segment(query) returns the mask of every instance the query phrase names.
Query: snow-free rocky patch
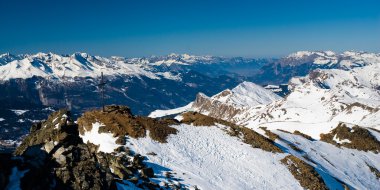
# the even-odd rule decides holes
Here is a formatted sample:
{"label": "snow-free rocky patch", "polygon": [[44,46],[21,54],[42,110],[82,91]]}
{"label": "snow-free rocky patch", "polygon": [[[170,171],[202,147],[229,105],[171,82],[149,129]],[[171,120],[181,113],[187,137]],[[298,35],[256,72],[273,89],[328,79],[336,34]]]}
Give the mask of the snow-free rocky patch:
{"label": "snow-free rocky patch", "polygon": [[128,136],[134,138],[138,138],[145,137],[149,129],[149,136],[153,139],[160,142],[166,142],[166,138],[171,134],[174,134],[178,131],[168,125],[178,124],[178,121],[173,119],[155,119],[147,117],[139,116],[133,116],[129,108],[125,106],[106,106],[104,112],[100,110],[95,110],[84,113],[78,120],[79,129],[81,136],[86,136],[86,132],[91,131],[93,128],[94,124],[99,123],[99,133],[110,133],[119,139],[117,139],[118,144],[125,145],[125,137]]}
{"label": "snow-free rocky patch", "polygon": [[380,153],[380,141],[374,136],[371,133],[368,129],[360,127],[356,125],[351,127],[347,127],[347,125],[343,123],[341,123],[329,133],[325,134],[321,134],[321,140],[335,145],[340,147],[341,146],[353,149],[361,150],[366,151],[372,151],[376,153]]}

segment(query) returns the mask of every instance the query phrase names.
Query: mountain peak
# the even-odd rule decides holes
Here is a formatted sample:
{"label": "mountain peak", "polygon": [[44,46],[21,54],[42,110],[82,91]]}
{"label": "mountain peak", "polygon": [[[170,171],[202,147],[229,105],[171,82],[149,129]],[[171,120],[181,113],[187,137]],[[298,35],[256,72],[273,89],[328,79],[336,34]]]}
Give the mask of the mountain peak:
{"label": "mountain peak", "polygon": [[336,53],[332,51],[329,50],[325,51],[299,51],[291,54],[285,57],[288,58],[299,59],[312,56],[324,56],[329,57],[336,56]]}

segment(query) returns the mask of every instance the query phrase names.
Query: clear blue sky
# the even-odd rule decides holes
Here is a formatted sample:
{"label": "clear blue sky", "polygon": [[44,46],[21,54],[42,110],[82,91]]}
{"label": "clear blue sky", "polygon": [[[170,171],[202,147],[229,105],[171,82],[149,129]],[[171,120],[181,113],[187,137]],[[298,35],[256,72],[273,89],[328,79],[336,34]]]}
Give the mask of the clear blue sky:
{"label": "clear blue sky", "polygon": [[0,52],[23,53],[50,52],[62,53],[84,52],[106,56],[115,55],[131,57],[168,54],[172,52],[180,53],[254,57],[278,57],[299,50],[332,50],[340,52],[346,50],[360,50],[374,52],[380,52],[380,0],[260,0],[232,0],[228,1],[184,0],[170,1],[166,0],[27,0],[0,0]]}

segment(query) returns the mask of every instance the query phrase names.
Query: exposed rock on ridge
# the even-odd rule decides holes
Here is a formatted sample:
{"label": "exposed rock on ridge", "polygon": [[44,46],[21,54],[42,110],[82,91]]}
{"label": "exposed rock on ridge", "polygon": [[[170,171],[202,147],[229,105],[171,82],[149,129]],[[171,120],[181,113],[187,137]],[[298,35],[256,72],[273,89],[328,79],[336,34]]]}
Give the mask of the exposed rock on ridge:
{"label": "exposed rock on ridge", "polygon": [[[116,189],[116,186],[122,185],[127,188],[137,187],[145,189],[154,189],[159,188],[159,185],[152,182],[149,178],[154,177],[154,171],[145,165],[142,161],[145,157],[133,153],[121,147],[111,153],[106,153],[98,151],[98,147],[90,143],[84,143],[79,135],[78,125],[71,119],[69,111],[63,110],[52,113],[46,121],[33,125],[28,136],[24,140],[14,153],[17,158],[22,158],[17,161],[10,162],[11,166],[7,168],[0,168],[1,180],[0,187],[5,187],[10,184],[7,180],[11,167],[15,168],[20,171],[26,172],[21,179],[20,187],[23,189]],[[115,114],[130,114],[129,109],[125,107],[107,107],[107,112]]]}

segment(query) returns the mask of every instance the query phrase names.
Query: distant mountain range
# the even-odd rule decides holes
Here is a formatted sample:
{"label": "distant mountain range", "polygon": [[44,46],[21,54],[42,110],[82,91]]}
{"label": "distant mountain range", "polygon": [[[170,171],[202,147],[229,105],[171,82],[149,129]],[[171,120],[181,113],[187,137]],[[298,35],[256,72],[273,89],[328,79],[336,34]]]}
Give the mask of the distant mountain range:
{"label": "distant mountain range", "polygon": [[[13,55],[8,53],[0,55],[0,102],[1,106],[0,111],[0,125],[1,139],[14,139],[26,133],[32,121],[43,119],[48,114],[48,110],[66,107],[72,111],[75,116],[83,111],[101,106],[98,85],[100,81],[99,76],[103,72],[107,82],[105,89],[106,93],[106,104],[115,104],[128,105],[135,114],[147,115],[151,112],[158,109],[169,109],[184,106],[193,100],[200,91],[206,96],[212,96],[226,89],[231,89],[244,81],[252,82],[262,86],[271,85],[266,87],[281,96],[285,96],[288,92],[286,85],[291,78],[297,76],[305,76],[311,71],[319,68],[348,70],[352,68],[365,66],[380,59],[380,54],[360,52],[346,52],[339,54],[327,51],[312,52],[303,51],[294,53],[281,59],[253,59],[237,57],[196,56],[184,54],[172,54],[165,56],[155,56],[143,58],[106,57],[94,56],[83,53],[77,53],[70,55],[60,55],[52,53],[41,53],[30,55]],[[30,110],[21,115],[14,114],[12,110]]]}
{"label": "distant mountain range", "polygon": [[[35,77],[71,81],[77,78],[84,78],[86,77],[95,78],[99,77],[101,72],[109,76],[114,76],[147,77],[153,79],[158,79],[165,78],[171,80],[181,80],[179,73],[184,71],[193,70],[198,71],[209,76],[228,74],[234,74],[244,76],[250,78],[254,82],[259,83],[277,81],[286,83],[292,76],[304,76],[311,70],[318,68],[333,68],[346,69],[363,66],[380,59],[380,54],[372,53],[349,51],[339,54],[329,51],[300,51],[280,59],[253,59],[238,57],[226,58],[228,57],[204,56],[196,56],[185,54],[172,54],[165,56],[154,56],[146,58],[127,58],[114,56],[108,58],[97,56],[92,56],[85,53],[77,53],[70,55],[60,55],[52,53],[45,53],[14,55],[8,53],[0,55],[0,81],[4,81],[12,79],[25,79]],[[272,75],[276,76],[277,80],[270,80]]]}
{"label": "distant mountain range", "polygon": [[[1,56],[0,77],[0,153],[0,159],[4,166],[0,168],[0,188],[34,187],[44,189],[54,186],[81,189],[251,189],[378,189],[380,182],[380,54],[359,52],[346,52],[342,53],[301,51],[277,60],[263,59],[225,58],[208,56],[172,55],[157,57],[128,59],[119,57],[104,58],[80,53],[62,56],[53,54],[17,55],[5,54]],[[98,84],[101,71],[106,75],[106,104],[121,104],[129,106],[106,106],[104,111],[95,108],[101,106]],[[68,108],[53,113],[59,106]],[[135,115],[131,112],[146,115],[150,116]]]}
{"label": "distant mountain range", "polygon": [[347,51],[340,54],[329,51],[299,51],[283,58],[277,60],[269,64],[264,65],[258,72],[250,81],[257,83],[263,84],[267,83],[270,84],[287,83],[292,77],[299,76],[303,76],[307,75],[311,71],[319,68],[322,69],[341,69],[346,70],[351,68],[364,66],[374,62],[379,62],[380,58],[380,54],[378,53],[355,52],[351,51]]}

